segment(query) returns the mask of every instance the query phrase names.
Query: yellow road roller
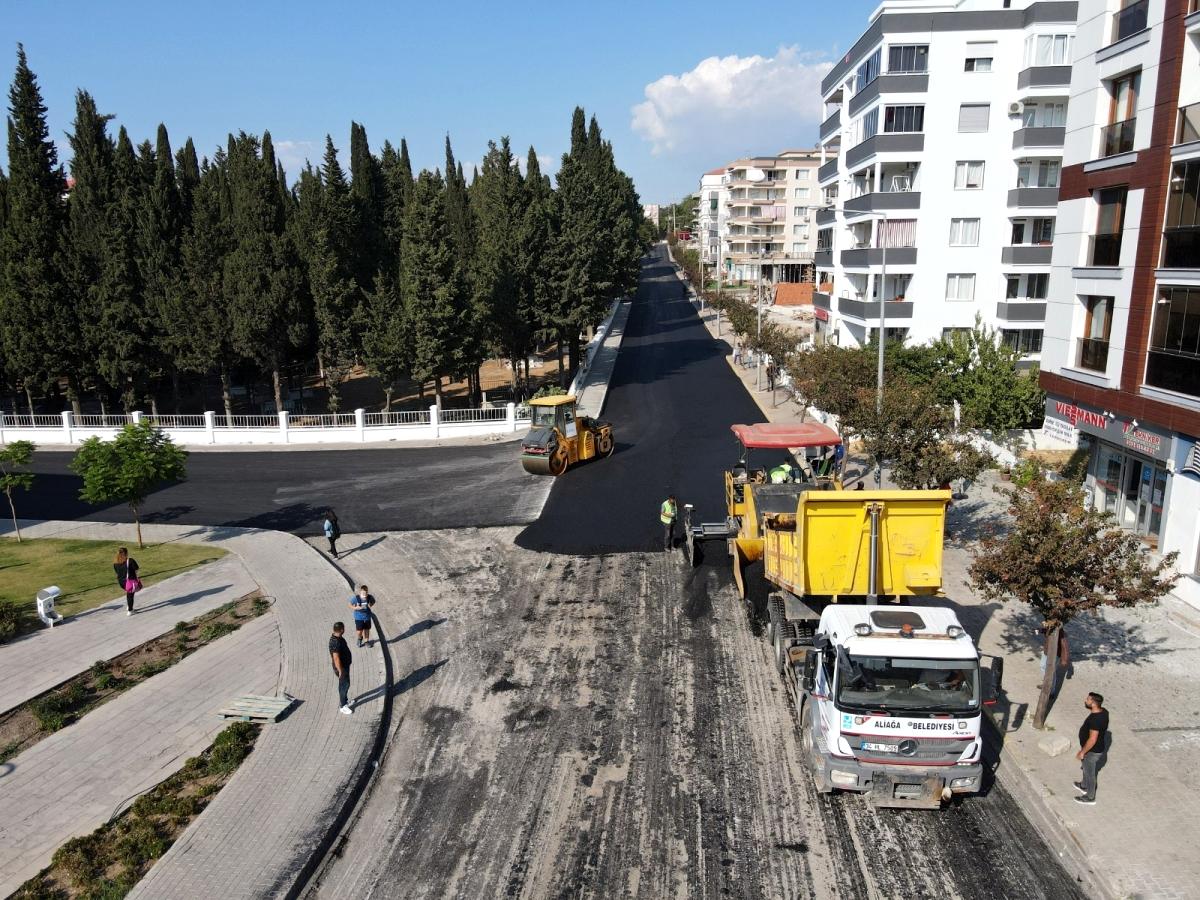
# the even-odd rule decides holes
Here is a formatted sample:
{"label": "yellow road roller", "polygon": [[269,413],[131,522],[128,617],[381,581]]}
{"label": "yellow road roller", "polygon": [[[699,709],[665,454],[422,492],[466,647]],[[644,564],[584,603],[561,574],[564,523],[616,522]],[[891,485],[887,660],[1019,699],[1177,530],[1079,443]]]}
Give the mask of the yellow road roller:
{"label": "yellow road roller", "polygon": [[532,474],[557,476],[563,474],[570,465],[597,457],[609,457],[615,448],[612,424],[577,414],[576,397],[572,395],[559,395],[529,400],[532,414],[530,431],[523,440],[521,458],[524,469]]}

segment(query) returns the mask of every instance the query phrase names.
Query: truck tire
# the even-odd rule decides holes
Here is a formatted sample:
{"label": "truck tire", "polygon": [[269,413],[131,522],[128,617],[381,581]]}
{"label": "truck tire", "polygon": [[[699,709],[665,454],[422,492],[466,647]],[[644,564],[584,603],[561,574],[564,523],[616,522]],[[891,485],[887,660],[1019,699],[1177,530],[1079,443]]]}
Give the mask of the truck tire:
{"label": "truck tire", "polygon": [[801,742],[805,765],[813,776],[814,785],[818,793],[833,793],[833,788],[822,768],[818,763],[813,735],[811,705],[805,701],[802,705],[801,718]]}

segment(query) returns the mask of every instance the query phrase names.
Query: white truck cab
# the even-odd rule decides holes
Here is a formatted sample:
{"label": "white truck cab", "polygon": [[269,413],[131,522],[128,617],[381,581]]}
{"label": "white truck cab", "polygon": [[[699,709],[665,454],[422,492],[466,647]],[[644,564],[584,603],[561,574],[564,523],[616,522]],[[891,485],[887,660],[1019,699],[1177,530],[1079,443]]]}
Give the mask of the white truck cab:
{"label": "white truck cab", "polygon": [[871,800],[878,806],[936,807],[956,793],[976,793],[982,786],[981,740],[980,734],[983,699],[978,651],[949,608],[834,605],[822,610],[811,647],[791,653],[802,692],[801,723],[804,749],[819,790],[827,792],[837,789],[870,793]]}

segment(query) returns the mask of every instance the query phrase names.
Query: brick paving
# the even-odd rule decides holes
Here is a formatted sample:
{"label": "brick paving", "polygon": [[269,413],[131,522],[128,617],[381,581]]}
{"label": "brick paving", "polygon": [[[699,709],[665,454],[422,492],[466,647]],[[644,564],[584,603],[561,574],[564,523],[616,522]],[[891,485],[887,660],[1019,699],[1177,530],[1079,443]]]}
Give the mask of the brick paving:
{"label": "brick paving", "polygon": [[0,768],[0,791],[5,813],[0,819],[0,895],[6,896],[47,865],[56,849],[71,837],[91,833],[135,798],[179,770],[187,758],[201,752],[227,723],[215,713],[233,697],[247,693],[273,695],[278,685],[281,663],[278,624],[270,611],[232,634],[222,638],[88,714],[77,723],[51,735]]}
{"label": "brick paving", "polygon": [[[1187,627],[1197,613],[1177,598],[1167,597],[1162,604],[1131,610],[1104,610],[1069,626],[1074,666],[1047,720],[1046,732],[1031,727],[1040,676],[1035,617],[1018,604],[983,603],[965,584],[978,525],[1002,515],[1006,504],[993,487],[1005,487],[994,473],[984,473],[966,500],[955,501],[948,512],[944,578],[947,595],[976,639],[987,665],[989,657],[1004,657],[1007,713],[1000,721],[1005,740],[998,777],[1018,798],[1049,844],[1089,873],[1100,890],[1114,897],[1171,898],[1195,897],[1200,879],[1200,825],[1190,803],[1200,786],[1200,631]],[[1075,803],[1072,782],[1079,779],[1077,732],[1085,714],[1082,697],[1091,689],[1102,693],[1112,718],[1110,753],[1099,777],[1098,803],[1090,807]],[[755,368],[731,365],[771,422],[792,422],[800,420],[800,407],[780,391],[755,390]],[[1072,749],[1052,758],[1037,746],[1048,735],[1069,737]],[[703,315],[711,334],[716,338],[716,317],[709,310]],[[733,342],[728,323],[723,323],[722,339]],[[857,467],[852,459],[847,468],[852,475]]]}
{"label": "brick paving", "polygon": [[[323,555],[294,536],[280,532],[224,527],[143,525],[147,539],[210,542],[239,556],[265,593],[276,598],[273,613],[278,626],[282,660],[280,689],[300,701],[287,718],[264,729],[252,754],[216,798],[134,890],[131,896],[166,898],[277,896],[285,894],[330,826],[352,782],[368,759],[382,710],[383,663],[379,647],[354,651],[350,694],[362,700],[353,717],[338,714],[336,684],[326,649],[332,621],[350,621],[349,587]],[[125,526],[102,523],[49,522],[29,525],[31,535],[43,536],[70,531],[73,536],[110,539]]]}
{"label": "brick paving", "polygon": [[[107,660],[170,631],[177,622],[197,617],[256,590],[258,585],[237,556],[228,556],[143,589],[136,597],[134,616],[126,616],[124,594],[119,594],[113,601],[71,617],[52,629],[46,627],[0,646],[0,712],[4,712],[88,669],[96,660]],[[98,578],[110,577],[112,572],[99,572]]]}

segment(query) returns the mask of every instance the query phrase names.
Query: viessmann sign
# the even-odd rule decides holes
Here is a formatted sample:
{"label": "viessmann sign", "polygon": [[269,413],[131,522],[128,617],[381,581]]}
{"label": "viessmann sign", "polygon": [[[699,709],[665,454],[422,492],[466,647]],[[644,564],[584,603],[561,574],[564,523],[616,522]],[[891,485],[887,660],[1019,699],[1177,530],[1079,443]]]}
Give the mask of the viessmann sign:
{"label": "viessmann sign", "polygon": [[1121,416],[1113,418],[1105,415],[1104,411],[1049,397],[1046,402],[1046,416],[1064,420],[1085,433],[1100,437],[1109,442],[1126,448],[1136,453],[1160,460],[1169,459],[1171,451],[1171,438],[1169,433]]}

